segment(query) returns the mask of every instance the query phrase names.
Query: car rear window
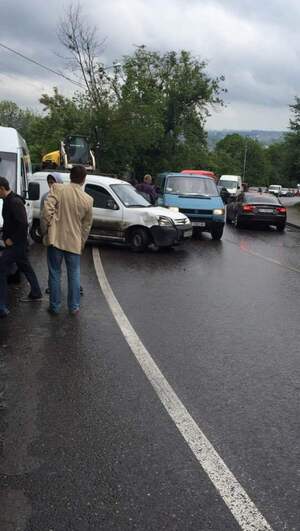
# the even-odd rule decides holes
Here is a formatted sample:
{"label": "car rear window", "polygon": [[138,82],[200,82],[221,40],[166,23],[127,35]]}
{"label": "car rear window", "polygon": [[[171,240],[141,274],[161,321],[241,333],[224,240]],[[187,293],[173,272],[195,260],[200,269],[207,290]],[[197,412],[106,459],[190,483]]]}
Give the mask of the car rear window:
{"label": "car rear window", "polygon": [[265,203],[275,204],[279,204],[279,202],[277,198],[271,195],[265,194],[260,194],[258,195],[245,193],[245,198],[246,202],[251,203],[262,203],[267,204]]}

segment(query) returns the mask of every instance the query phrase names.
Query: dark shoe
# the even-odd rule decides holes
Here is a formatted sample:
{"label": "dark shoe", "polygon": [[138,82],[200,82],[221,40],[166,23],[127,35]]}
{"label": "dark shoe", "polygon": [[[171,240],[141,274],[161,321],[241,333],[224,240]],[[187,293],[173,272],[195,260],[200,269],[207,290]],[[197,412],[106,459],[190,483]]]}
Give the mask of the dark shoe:
{"label": "dark shoe", "polygon": [[80,286],[80,295],[83,296],[84,292],[82,286]]}
{"label": "dark shoe", "polygon": [[77,316],[78,315],[80,311],[79,308],[77,308],[73,310],[70,310],[70,315],[75,316]]}
{"label": "dark shoe", "polygon": [[34,296],[31,294],[30,294],[26,297],[24,297],[20,299],[20,302],[37,302],[42,301],[43,297],[42,298],[42,294],[35,296]]}
{"label": "dark shoe", "polygon": [[59,312],[54,310],[53,308],[49,307],[48,306],[47,311],[48,313],[52,315],[58,316],[59,314]]}
{"label": "dark shoe", "polygon": [[8,309],[4,309],[0,310],[0,318],[6,318],[10,313]]}

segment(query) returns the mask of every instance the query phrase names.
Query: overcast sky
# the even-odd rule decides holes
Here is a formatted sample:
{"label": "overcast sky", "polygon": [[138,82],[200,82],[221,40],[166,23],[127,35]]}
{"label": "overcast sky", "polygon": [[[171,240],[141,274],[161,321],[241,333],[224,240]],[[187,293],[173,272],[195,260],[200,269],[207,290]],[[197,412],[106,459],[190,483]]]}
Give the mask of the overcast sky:
{"label": "overcast sky", "polygon": [[[133,53],[135,45],[146,44],[150,49],[162,51],[188,49],[197,57],[208,61],[207,73],[212,76],[225,75],[225,87],[229,90],[226,98],[227,108],[213,113],[208,122],[208,128],[223,129],[287,129],[290,114],[288,106],[300,92],[300,71],[299,66],[300,44],[299,32],[300,4],[298,0],[191,0],[82,0],[81,4],[88,23],[97,26],[99,38],[106,38],[106,47],[100,59],[108,66],[114,61],[121,61],[122,55]],[[1,9],[0,26],[0,42],[19,51],[37,61],[71,76],[60,57],[63,53],[57,37],[58,22],[68,2],[57,0],[46,2],[42,0],[0,0]],[[8,99],[33,109],[38,108],[38,99],[41,93],[51,91],[55,84],[65,95],[71,95],[75,87],[66,81],[0,48],[0,100]]]}

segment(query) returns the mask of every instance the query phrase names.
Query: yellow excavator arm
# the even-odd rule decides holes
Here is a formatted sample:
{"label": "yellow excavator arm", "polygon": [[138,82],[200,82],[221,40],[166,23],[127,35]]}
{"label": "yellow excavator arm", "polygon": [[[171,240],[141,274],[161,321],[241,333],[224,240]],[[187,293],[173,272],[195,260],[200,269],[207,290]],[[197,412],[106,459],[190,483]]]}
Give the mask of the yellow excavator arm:
{"label": "yellow excavator arm", "polygon": [[70,135],[60,142],[60,149],[46,154],[42,158],[42,165],[45,167],[57,168],[61,167],[65,169],[70,169],[75,165],[83,165],[88,171],[96,169],[95,157],[93,152],[91,151],[88,140],[83,135]]}
{"label": "yellow excavator arm", "polygon": [[61,157],[59,149],[55,151],[45,154],[42,158],[42,163],[47,164],[54,165],[58,167],[60,166]]}

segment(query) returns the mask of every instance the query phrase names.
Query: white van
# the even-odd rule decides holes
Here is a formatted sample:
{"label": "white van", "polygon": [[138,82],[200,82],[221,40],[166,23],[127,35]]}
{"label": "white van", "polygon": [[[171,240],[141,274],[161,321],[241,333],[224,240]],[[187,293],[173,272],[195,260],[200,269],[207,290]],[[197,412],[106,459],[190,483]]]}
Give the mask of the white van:
{"label": "white van", "polygon": [[[115,178],[96,175],[87,175],[84,187],[85,191],[94,198],[93,223],[88,241],[95,242],[108,241],[124,243],[128,244],[133,251],[143,251],[149,244],[153,243],[158,247],[168,247],[192,237],[192,225],[187,216],[175,209],[171,209],[152,205],[127,182]],[[47,177],[51,171],[33,173],[32,181],[40,184],[42,193],[49,190],[47,183]],[[32,235],[34,239],[39,240],[39,234],[40,200],[35,205],[34,212],[36,217],[33,226],[35,231]],[[61,177],[64,182],[69,182],[69,174],[62,172],[54,172]]]}
{"label": "white van", "polygon": [[227,189],[231,196],[236,196],[242,189],[242,180],[241,176],[233,175],[222,175],[219,181],[218,185],[219,187],[223,187]]}
{"label": "white van", "polygon": [[[30,156],[26,142],[16,130],[12,128],[0,126],[0,176],[6,178],[9,182],[11,190],[24,198],[28,219],[29,225],[31,225],[33,217],[33,209],[32,200],[39,198],[39,186],[35,184],[28,185],[32,175]],[[1,198],[0,203],[0,230],[3,224],[2,214],[2,206],[3,202]]]}
{"label": "white van", "polygon": [[270,185],[268,188],[268,192],[273,194],[274,195],[278,197],[281,193],[282,189],[282,185]]}

